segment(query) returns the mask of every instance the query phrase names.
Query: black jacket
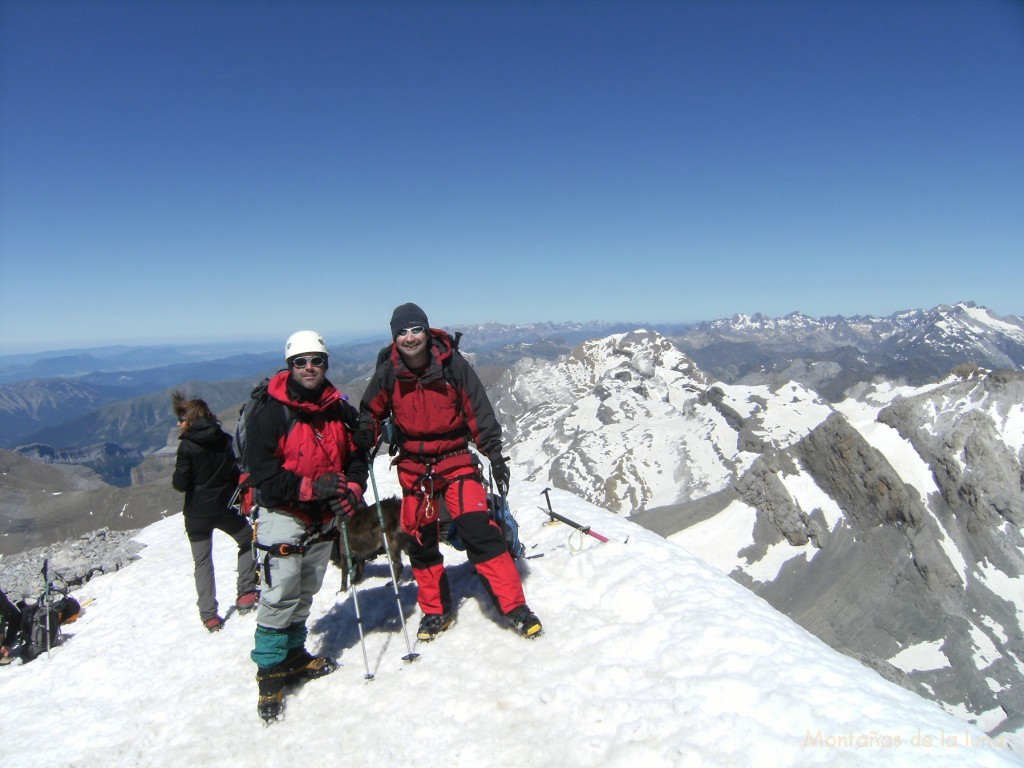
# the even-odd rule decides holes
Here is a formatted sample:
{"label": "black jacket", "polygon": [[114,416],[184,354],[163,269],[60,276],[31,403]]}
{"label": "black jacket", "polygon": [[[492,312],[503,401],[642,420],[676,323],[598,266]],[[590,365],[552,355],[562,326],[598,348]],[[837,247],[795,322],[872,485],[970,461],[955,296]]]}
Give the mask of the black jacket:
{"label": "black jacket", "polygon": [[6,646],[11,646],[16,643],[20,632],[22,620],[21,612],[8,598],[0,589],[0,642]]}
{"label": "black jacket", "polygon": [[265,506],[286,510],[308,524],[321,522],[334,516],[327,503],[303,497],[302,488],[324,473],[339,472],[365,489],[368,475],[367,453],[355,445],[351,432],[358,420],[358,413],[329,381],[316,393],[301,391],[291,383],[290,371],[278,372],[268,383],[267,396],[256,401],[251,412],[246,410],[245,458],[259,503]]}
{"label": "black jacket", "polygon": [[195,517],[218,517],[228,512],[228,505],[238,483],[239,473],[232,445],[232,438],[215,423],[204,420],[189,426],[180,437],[172,483],[174,488],[185,493],[183,515]]}

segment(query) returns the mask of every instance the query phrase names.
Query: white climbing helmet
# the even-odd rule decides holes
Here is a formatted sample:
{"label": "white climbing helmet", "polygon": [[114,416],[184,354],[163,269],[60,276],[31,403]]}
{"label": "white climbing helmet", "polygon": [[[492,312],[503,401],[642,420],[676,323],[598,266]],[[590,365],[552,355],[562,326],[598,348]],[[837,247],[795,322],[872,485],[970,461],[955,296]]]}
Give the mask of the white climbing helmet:
{"label": "white climbing helmet", "polygon": [[285,357],[286,363],[289,359],[299,355],[313,353],[318,353],[329,357],[329,351],[323,339],[322,335],[315,331],[309,330],[302,330],[294,333],[287,340],[285,346]]}

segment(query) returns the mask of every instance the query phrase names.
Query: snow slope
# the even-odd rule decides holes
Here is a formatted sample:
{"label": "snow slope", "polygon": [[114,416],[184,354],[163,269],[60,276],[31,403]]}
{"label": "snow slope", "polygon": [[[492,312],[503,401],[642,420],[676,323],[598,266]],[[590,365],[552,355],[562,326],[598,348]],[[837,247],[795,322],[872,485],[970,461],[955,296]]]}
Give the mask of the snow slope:
{"label": "snow slope", "polygon": [[[75,595],[82,601],[94,598],[61,646],[29,665],[0,668],[0,764],[16,766],[298,766],[340,761],[350,765],[471,766],[911,766],[1020,765],[1006,741],[991,738],[831,649],[746,590],[678,546],[565,492],[549,491],[554,509],[612,539],[605,545],[560,523],[544,524],[542,485],[513,482],[510,499],[531,559],[520,562],[529,602],[545,623],[545,636],[529,642],[505,629],[461,553],[445,549],[459,610],[458,624],[432,644],[418,644],[419,660],[402,662],[406,648],[383,558],[372,563],[358,593],[372,680],[366,680],[351,594],[336,594],[341,576],[332,566],[312,611],[311,648],[337,655],[343,666],[331,676],[308,684],[287,698],[286,721],[265,728],[255,713],[254,667],[248,658],[256,618],[229,614],[224,630],[211,636],[201,626],[195,609],[189,550],[178,515],[143,529],[141,559],[123,571],[91,581]],[[230,540],[215,537],[220,593],[230,597],[233,580]],[[399,586],[412,641],[419,617],[410,581]],[[381,460],[376,467],[382,494],[397,488]]]}

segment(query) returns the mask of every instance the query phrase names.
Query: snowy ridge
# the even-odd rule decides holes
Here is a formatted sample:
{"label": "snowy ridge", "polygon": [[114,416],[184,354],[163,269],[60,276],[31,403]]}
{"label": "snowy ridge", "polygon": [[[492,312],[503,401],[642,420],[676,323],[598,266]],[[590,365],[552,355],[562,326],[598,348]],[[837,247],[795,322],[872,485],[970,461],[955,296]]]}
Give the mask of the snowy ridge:
{"label": "snowy ridge", "polygon": [[771,444],[781,448],[790,446],[823,421],[833,411],[832,407],[807,388],[795,382],[789,382],[778,387],[729,385],[720,384],[715,386],[724,394],[723,401],[751,422],[753,432]]}
{"label": "snowy ridge", "polygon": [[[0,670],[0,693],[8,703],[0,759],[17,766],[112,766],[315,765],[336,759],[357,765],[712,766],[996,766],[1020,764],[1003,738],[991,738],[832,650],[747,591],[670,542],[562,491],[550,491],[554,509],[610,537],[606,545],[560,524],[544,525],[542,485],[515,481],[510,498],[532,559],[520,562],[529,601],[545,623],[545,636],[530,643],[503,629],[461,554],[445,549],[459,606],[458,624],[432,644],[416,647],[423,656],[411,664],[400,661],[405,649],[384,564],[373,563],[359,591],[372,681],[365,681],[351,595],[337,595],[338,572],[332,568],[312,609],[310,647],[338,655],[343,666],[330,677],[309,683],[287,698],[286,721],[265,729],[255,714],[254,667],[248,659],[255,619],[229,615],[224,631],[209,636],[196,618],[188,547],[178,515],[143,529],[141,559],[127,570],[91,581],[76,597],[96,600],[70,629],[67,643],[29,665]],[[215,537],[220,593],[232,595],[231,549],[228,537]],[[400,594],[413,629],[418,620],[412,585],[403,581]],[[377,466],[383,494],[397,490],[382,461]]]}
{"label": "snowy ridge", "polygon": [[[761,557],[754,557],[743,551],[754,544],[754,526],[758,510],[742,501],[734,501],[728,510],[705,522],[674,535],[670,539],[695,552],[704,552],[713,541],[730,542],[727,546],[717,548],[720,554],[707,559],[725,573],[742,573],[762,584],[773,581],[785,566],[800,561],[809,562],[818,551],[810,542],[796,547],[782,540]],[[835,410],[844,415],[852,427],[862,434],[868,443],[882,451],[902,480],[916,489],[923,505],[927,508],[929,495],[940,492],[931,470],[912,445],[893,428],[877,421],[879,411],[893,399],[925,395],[939,388],[939,384],[926,387],[893,387],[881,384],[858,399],[850,399],[836,405]],[[801,466],[780,478],[801,511],[820,510],[830,531],[843,523],[844,513],[834,500]],[[802,437],[824,419],[792,422],[792,415],[800,416],[800,410],[775,409],[774,414],[781,424],[767,433],[776,445],[788,446],[787,437]],[[943,549],[960,574],[962,582],[966,583],[964,557],[944,532],[940,521],[929,512],[935,521]],[[723,387],[729,392],[735,393],[738,387]],[[831,407],[821,404],[826,416]],[[821,411],[813,412],[815,417],[821,417]]]}

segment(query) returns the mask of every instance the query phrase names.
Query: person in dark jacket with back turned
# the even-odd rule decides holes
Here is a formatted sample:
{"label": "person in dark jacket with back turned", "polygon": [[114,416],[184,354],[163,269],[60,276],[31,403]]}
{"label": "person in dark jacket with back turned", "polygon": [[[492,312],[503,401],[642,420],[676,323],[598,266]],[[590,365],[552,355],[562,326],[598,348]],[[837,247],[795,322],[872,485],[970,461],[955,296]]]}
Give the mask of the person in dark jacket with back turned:
{"label": "person in dark jacket with back turned", "polygon": [[489,460],[493,478],[502,496],[506,495],[511,474],[502,452],[502,431],[483,386],[470,364],[454,351],[449,335],[441,329],[431,329],[423,309],[411,302],[395,308],[390,324],[393,342],[389,354],[372,375],[361,401],[361,443],[374,445],[383,420],[392,419],[397,431],[398,454],[395,460],[403,493],[401,520],[403,530],[413,538],[408,553],[418,587],[417,600],[423,615],[416,637],[426,643],[454,624],[455,618],[444,562],[439,546],[439,506],[443,498],[467,554],[493,600],[513,629],[528,639],[542,635],[542,624],[526,603],[521,580],[500,528],[489,515],[487,495],[468,445],[470,439]]}
{"label": "person in dark jacket with back turned", "polygon": [[172,406],[177,418],[180,433],[172,484],[175,489],[185,493],[183,516],[195,566],[194,573],[198,607],[203,625],[211,632],[221,629],[225,620],[219,615],[212,552],[212,532],[219,529],[233,538],[237,545],[236,607],[239,613],[246,613],[256,608],[259,596],[256,586],[256,563],[252,555],[253,531],[246,518],[228,506],[237,486],[239,474],[231,437],[225,432],[205,401],[198,399],[186,399],[182,392],[176,391],[172,395]]}

